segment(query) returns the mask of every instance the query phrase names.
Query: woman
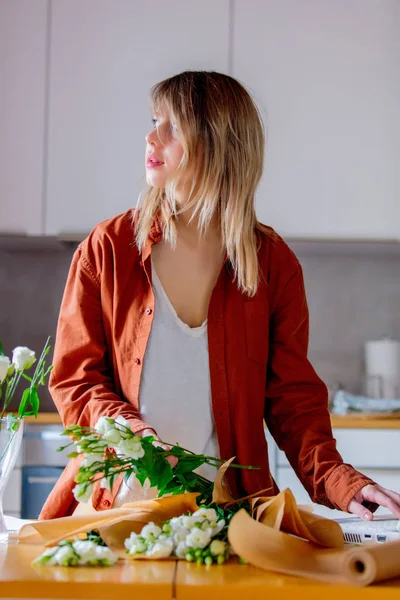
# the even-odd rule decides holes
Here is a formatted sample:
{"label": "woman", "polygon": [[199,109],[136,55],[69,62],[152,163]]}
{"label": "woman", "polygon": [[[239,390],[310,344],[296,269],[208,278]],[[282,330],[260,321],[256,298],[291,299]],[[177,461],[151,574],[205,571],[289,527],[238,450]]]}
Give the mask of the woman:
{"label": "woman", "polygon": [[[384,489],[342,461],[332,435],[325,388],[307,359],[308,313],[300,264],[288,246],[272,229],[257,222],[253,197],[263,169],[264,137],[261,118],[248,92],[232,77],[212,72],[185,72],[157,84],[151,92],[155,126],[146,137],[146,171],[149,190],[136,212],[130,211],[98,225],[75,252],[61,307],[50,388],[64,424],[94,425],[101,415],[124,416],[137,434],[156,433],[165,442],[178,442],[196,452],[209,451],[227,459],[235,455],[237,462],[261,466],[259,471],[229,470],[227,478],[231,492],[237,497],[268,488],[275,494],[278,490],[270,475],[263,423],[264,418],[279,447],[284,451],[313,501],[369,519],[379,503],[400,517],[400,495]],[[41,519],[71,514],[77,505],[72,492],[78,462],[72,459],[42,509]],[[101,511],[128,496],[118,482],[111,492],[98,488],[91,499],[94,508]]]}

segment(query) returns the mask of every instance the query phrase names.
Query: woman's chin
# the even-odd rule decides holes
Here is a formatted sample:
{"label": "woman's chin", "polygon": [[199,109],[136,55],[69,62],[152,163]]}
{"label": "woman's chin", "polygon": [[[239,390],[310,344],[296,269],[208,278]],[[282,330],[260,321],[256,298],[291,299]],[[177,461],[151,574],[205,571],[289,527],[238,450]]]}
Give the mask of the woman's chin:
{"label": "woman's chin", "polygon": [[149,186],[157,188],[164,188],[165,186],[165,177],[160,177],[162,176],[152,173],[146,172],[146,181]]}

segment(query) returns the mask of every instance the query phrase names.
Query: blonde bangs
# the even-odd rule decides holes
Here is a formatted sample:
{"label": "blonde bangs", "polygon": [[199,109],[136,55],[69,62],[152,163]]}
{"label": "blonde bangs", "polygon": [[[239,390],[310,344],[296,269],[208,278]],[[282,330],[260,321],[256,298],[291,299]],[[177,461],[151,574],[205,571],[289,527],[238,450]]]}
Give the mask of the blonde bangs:
{"label": "blonde bangs", "polygon": [[[223,244],[240,290],[251,297],[256,293],[259,282],[259,269],[257,256],[258,228],[254,205],[255,191],[262,175],[265,139],[263,123],[257,107],[246,89],[236,80],[229,76],[213,72],[187,71],[160,82],[152,89],[151,100],[155,112],[162,114],[167,113],[177,124],[184,150],[181,162],[174,174],[167,182],[165,189],[150,188],[139,204],[139,215],[136,228],[136,240],[139,250],[143,249],[156,215],[160,218],[164,237],[173,246],[176,242],[176,219],[185,211],[192,211],[192,219],[197,219],[200,232],[204,234],[214,216],[218,217]],[[181,177],[189,169],[194,176],[185,207],[176,207],[175,192]]]}

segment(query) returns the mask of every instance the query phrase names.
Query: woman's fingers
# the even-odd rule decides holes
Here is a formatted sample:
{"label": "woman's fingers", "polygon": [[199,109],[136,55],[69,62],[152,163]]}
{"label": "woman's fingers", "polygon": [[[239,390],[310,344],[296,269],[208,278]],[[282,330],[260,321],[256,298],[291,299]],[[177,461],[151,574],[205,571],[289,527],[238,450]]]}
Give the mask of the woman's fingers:
{"label": "woman's fingers", "polygon": [[394,515],[400,519],[400,495],[395,492],[386,489],[376,484],[374,485],[368,484],[359,491],[350,502],[348,507],[348,511],[359,516],[364,519],[369,520],[373,519],[373,513],[361,505],[364,500],[372,502],[389,509]]}

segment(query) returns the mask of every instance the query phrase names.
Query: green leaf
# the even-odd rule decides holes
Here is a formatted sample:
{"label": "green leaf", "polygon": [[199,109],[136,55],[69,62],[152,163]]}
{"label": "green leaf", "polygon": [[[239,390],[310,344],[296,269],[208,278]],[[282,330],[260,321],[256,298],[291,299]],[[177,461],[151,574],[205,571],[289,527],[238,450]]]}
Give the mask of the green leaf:
{"label": "green leaf", "polygon": [[205,460],[200,456],[184,456],[180,458],[174,470],[184,473],[192,472],[193,471],[203,464],[204,464]]}
{"label": "green leaf", "polygon": [[[79,456],[79,453],[75,451],[67,455],[67,458],[75,458],[75,457]],[[61,450],[61,448],[58,448],[57,451]]]}
{"label": "green leaf", "polygon": [[30,388],[28,388],[23,392],[18,411],[18,415],[20,419],[24,416],[26,416],[26,412],[29,401],[30,393]]}
{"label": "green leaf", "polygon": [[3,348],[1,340],[0,341],[0,356],[4,356]]}

